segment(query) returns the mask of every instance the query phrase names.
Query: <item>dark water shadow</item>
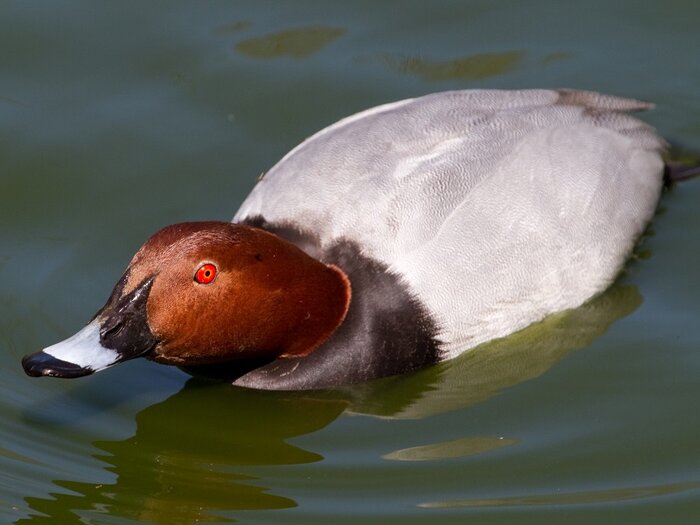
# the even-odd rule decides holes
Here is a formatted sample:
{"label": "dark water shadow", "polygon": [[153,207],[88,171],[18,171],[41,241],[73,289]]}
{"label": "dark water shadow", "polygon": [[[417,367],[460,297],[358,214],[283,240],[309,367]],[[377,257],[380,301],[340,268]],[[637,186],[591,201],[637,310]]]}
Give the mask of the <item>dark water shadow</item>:
{"label": "dark water shadow", "polygon": [[[55,480],[55,485],[71,492],[25,499],[33,511],[42,514],[21,519],[15,523],[81,523],[80,515],[98,512],[146,523],[163,524],[230,522],[224,515],[236,510],[279,509],[297,506],[296,501],[276,491],[272,480],[250,475],[251,467],[300,465],[324,460],[321,455],[289,443],[289,439],[321,430],[345,412],[392,418],[422,418],[476,404],[517,383],[537,377],[569,353],[585,346],[605,331],[612,322],[632,312],[642,301],[636,287],[617,285],[579,309],[559,314],[508,338],[485,345],[458,359],[406,377],[395,377],[347,388],[316,392],[269,392],[249,390],[193,379],[171,397],[137,413],[135,435],[124,440],[100,441],[93,445],[103,452],[95,455],[115,477],[114,483],[99,485],[90,482]],[[423,459],[435,456],[436,451],[425,447],[419,451],[395,452],[396,459]],[[473,441],[452,443],[448,455],[441,448],[437,456],[462,455],[464,448],[475,449]]]}

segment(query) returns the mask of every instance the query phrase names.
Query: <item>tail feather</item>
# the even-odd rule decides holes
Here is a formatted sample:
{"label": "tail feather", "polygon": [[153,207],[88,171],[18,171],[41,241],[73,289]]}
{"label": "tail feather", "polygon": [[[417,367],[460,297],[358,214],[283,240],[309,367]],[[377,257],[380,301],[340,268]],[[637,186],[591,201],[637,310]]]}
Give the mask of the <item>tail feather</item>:
{"label": "tail feather", "polygon": [[665,158],[664,181],[665,186],[669,187],[676,183],[685,181],[700,176],[700,155],[697,151],[693,151],[685,148],[681,145],[672,143],[670,148],[666,153]]}
{"label": "tail feather", "polygon": [[684,181],[695,177],[700,176],[700,164],[694,165],[689,165],[672,162],[668,162],[665,166],[664,175],[664,182],[666,187],[669,187],[676,183]]}

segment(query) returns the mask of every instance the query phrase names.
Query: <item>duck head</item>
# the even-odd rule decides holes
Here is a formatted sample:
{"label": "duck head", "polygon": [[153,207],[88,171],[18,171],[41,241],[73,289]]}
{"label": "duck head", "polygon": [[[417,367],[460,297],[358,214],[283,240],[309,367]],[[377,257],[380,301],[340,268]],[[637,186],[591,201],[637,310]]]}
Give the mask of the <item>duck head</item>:
{"label": "duck head", "polygon": [[199,222],[172,225],[157,232],[137,252],[104,306],[84,328],[70,338],[25,357],[22,362],[25,372],[32,376],[81,377],[136,357],[144,357],[162,363],[180,366],[191,366],[229,362],[241,359],[262,359],[306,355],[322,344],[342,322],[349,307],[351,291],[347,276],[336,266],[323,264],[280,237],[258,228],[223,222]]}

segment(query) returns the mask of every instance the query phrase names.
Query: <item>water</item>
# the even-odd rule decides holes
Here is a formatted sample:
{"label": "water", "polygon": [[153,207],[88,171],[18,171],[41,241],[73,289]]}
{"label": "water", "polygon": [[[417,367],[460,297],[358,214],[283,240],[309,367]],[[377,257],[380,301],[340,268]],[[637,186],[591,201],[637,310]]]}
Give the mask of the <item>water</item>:
{"label": "water", "polygon": [[0,404],[0,523],[180,524],[191,523],[397,523],[693,523],[700,519],[699,373],[700,256],[699,217],[700,181],[692,181],[665,195],[645,243],[615,287],[592,303],[451,362],[411,376],[315,394],[255,392],[194,380],[177,370],[140,360],[76,381],[27,379],[18,364],[21,356],[72,334],[100,307],[137,246],[158,227],[182,220],[229,219],[261,173],[303,138],[341,117],[379,103],[451,88],[577,87],[656,101],[658,108],[643,117],[676,144],[700,152],[700,70],[697,66],[699,3],[691,2],[515,2],[287,3],[241,2],[177,3],[5,2],[0,11]]}

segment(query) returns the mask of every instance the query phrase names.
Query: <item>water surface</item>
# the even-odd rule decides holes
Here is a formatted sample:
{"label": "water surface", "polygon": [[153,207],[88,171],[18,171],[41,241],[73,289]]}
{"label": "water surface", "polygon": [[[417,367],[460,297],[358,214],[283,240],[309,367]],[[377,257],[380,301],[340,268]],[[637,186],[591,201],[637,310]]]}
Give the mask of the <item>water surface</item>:
{"label": "water surface", "polygon": [[299,393],[256,392],[193,379],[175,369],[139,360],[75,382],[25,377],[19,363],[21,356],[72,334],[101,306],[138,245],[160,226],[185,220],[230,219],[261,173],[306,136],[344,116],[376,104],[447,89],[468,88],[570,87],[591,89],[654,101],[658,109],[642,116],[672,142],[691,151],[700,151],[700,70],[697,66],[699,5],[693,1],[541,2],[268,3],[258,2],[4,3],[0,17],[0,448],[0,522],[24,524],[355,523],[547,523],[686,524],[700,520],[699,353],[700,180],[667,192],[642,247],[614,288],[588,304],[450,362],[412,375],[332,391]]}

